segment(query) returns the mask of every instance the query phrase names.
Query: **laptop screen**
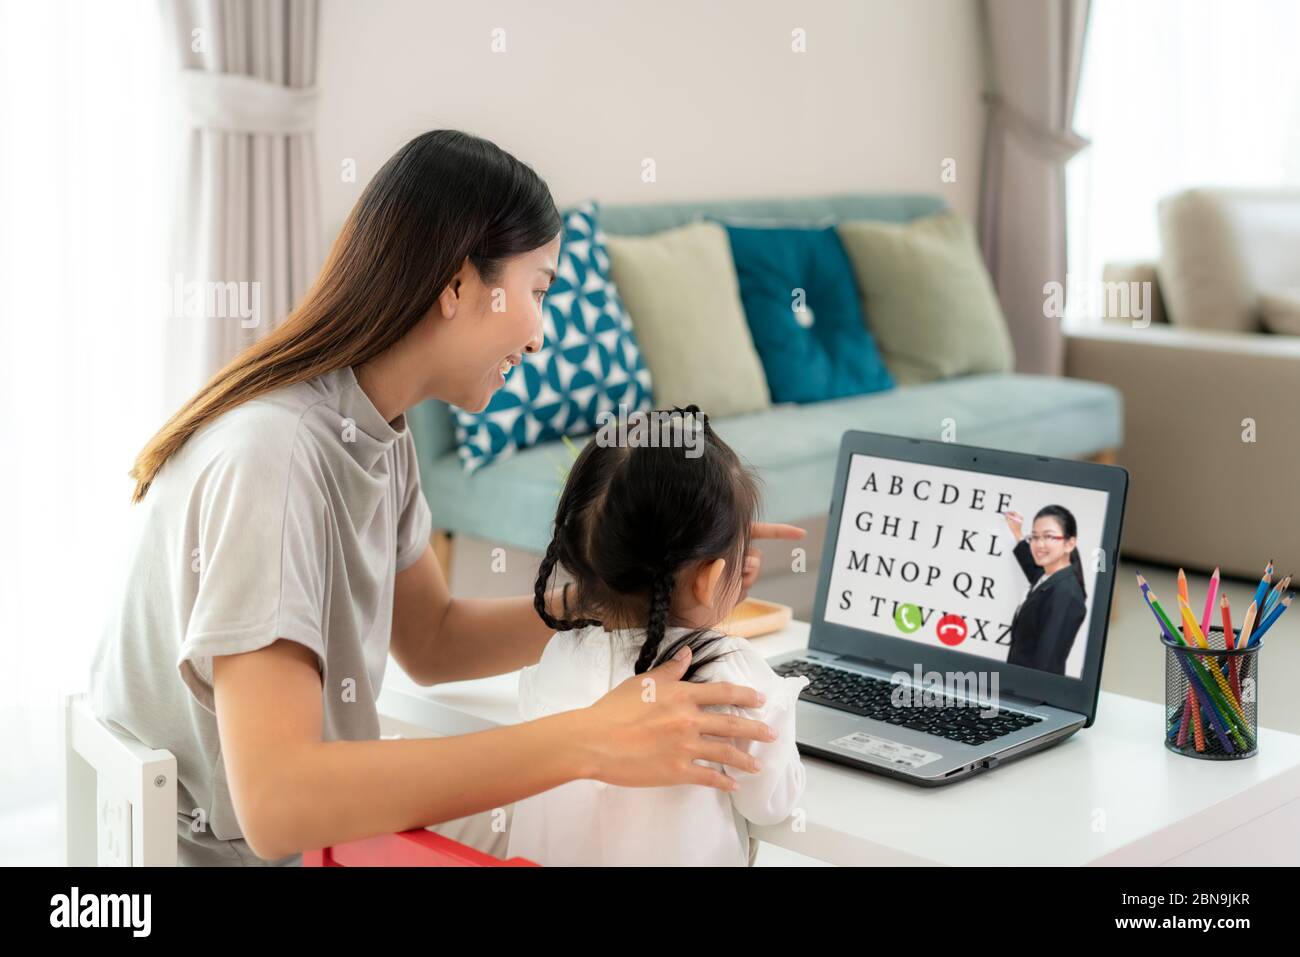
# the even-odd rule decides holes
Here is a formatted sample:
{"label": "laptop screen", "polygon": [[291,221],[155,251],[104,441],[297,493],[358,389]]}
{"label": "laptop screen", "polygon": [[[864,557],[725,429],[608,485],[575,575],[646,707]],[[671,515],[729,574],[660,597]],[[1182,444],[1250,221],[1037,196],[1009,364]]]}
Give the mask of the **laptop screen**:
{"label": "laptop screen", "polygon": [[828,623],[954,650],[1077,679],[1082,675],[1098,568],[1103,566],[1102,538],[1109,494],[1104,491],[853,453],[851,457],[838,529],[827,529],[837,535],[824,615]]}

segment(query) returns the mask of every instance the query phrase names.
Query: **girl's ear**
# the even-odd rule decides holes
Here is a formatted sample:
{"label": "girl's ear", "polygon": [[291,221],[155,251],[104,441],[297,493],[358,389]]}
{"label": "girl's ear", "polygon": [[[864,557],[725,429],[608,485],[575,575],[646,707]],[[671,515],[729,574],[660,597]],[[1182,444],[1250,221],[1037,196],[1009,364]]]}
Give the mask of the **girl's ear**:
{"label": "girl's ear", "polygon": [[719,558],[711,562],[701,563],[695,575],[692,585],[692,595],[701,606],[712,607],[717,586],[726,568],[726,559]]}

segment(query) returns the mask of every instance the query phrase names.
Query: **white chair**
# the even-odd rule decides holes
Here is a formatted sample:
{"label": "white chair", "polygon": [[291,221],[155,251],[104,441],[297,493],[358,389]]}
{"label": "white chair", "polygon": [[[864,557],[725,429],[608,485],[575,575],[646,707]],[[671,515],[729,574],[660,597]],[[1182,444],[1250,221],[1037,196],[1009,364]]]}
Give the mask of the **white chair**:
{"label": "white chair", "polygon": [[62,860],[67,866],[175,866],[177,861],[177,774],[175,757],[167,750],[154,750],[110,730],[94,714],[86,694],[65,695],[61,712],[61,736],[64,743],[63,777],[60,798],[63,827]]}
{"label": "white chair", "polygon": [[[109,729],[96,717],[85,694],[66,695],[60,712],[64,747],[63,778],[60,796],[63,833],[62,861],[69,866],[177,866],[177,776],[175,755],[166,750],[152,749]],[[426,829],[418,829],[341,844],[303,854],[303,866],[536,866],[520,857],[504,861]]]}

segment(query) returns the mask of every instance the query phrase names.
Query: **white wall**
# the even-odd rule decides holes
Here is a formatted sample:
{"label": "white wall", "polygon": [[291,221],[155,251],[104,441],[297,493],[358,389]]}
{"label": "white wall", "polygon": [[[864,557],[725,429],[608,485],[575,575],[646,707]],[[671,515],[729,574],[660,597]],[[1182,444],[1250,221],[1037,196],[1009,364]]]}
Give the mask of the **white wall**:
{"label": "white wall", "polygon": [[[974,218],[981,147],[981,58],[975,0],[724,0],[447,2],[434,0],[323,0],[318,83],[322,94],[318,139],[325,237],[331,242],[365,183],[402,142],[427,129],[453,126],[491,139],[537,169],[561,206],[592,196],[605,203],[758,196],[812,195],[840,191],[918,191],[942,194],[955,209]],[[948,156],[957,161],[957,182],[941,183],[941,162]],[[648,156],[657,162],[657,183],[641,182],[641,161]],[[806,30],[807,53],[791,52],[791,30]],[[491,52],[492,30],[505,29],[506,53]],[[356,160],[356,183],[342,182],[342,163]]]}

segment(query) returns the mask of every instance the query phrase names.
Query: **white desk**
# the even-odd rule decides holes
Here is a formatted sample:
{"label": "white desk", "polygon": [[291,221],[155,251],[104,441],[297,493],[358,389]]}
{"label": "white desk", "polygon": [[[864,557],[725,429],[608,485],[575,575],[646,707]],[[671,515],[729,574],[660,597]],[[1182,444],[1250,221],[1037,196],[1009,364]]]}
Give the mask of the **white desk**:
{"label": "white desk", "polygon": [[[1237,762],[1216,762],[1177,756],[1162,746],[1162,705],[1102,692],[1096,723],[1048,750],[948,786],[926,789],[806,756],[807,779],[801,827],[796,815],[782,824],[754,829],[758,839],[837,865],[1027,865],[1300,864],[1300,736],[1260,728],[1258,755]],[[517,722],[515,674],[422,689],[390,661],[379,704],[380,713],[443,735],[463,734]],[[768,658],[807,646],[808,624],[796,621],[781,632],[753,640]]]}

